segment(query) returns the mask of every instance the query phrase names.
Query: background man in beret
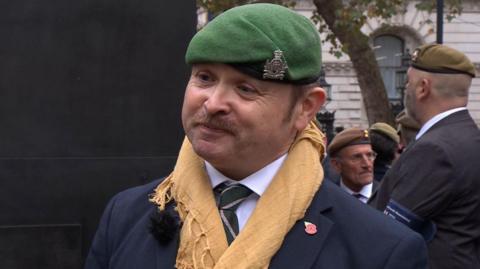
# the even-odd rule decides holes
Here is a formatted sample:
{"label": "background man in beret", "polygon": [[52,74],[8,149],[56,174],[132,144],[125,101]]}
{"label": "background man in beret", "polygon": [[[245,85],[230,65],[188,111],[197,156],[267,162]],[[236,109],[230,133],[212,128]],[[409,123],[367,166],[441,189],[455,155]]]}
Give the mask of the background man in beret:
{"label": "background man in beret", "polygon": [[410,144],[410,142],[414,141],[417,134],[421,127],[419,123],[404,112],[406,110],[402,110],[397,116],[395,120],[397,124],[397,133],[400,139],[399,145],[399,149],[400,153]]}
{"label": "background man in beret", "polygon": [[323,135],[311,121],[325,100],[325,91],[312,83],[318,80],[321,65],[319,36],[316,29],[308,19],[284,7],[268,4],[251,4],[231,9],[218,16],[193,37],[186,52],[186,61],[192,68],[184,99],[182,118],[186,136],[173,171],[168,177],[118,194],[110,202],[103,216],[86,263],[86,268],[135,268],[150,269],[157,268],[350,268],[387,269],[426,268],[426,247],[420,236],[378,212],[357,202],[331,183],[323,180],[323,172],[320,162],[324,152]]}
{"label": "background man in beret", "polygon": [[374,162],[374,181],[380,182],[385,174],[391,166],[394,160],[398,158],[398,154],[400,138],[395,129],[386,123],[378,122],[371,125],[369,131],[372,148],[377,155]]}
{"label": "background man in beret", "polygon": [[372,149],[368,130],[357,128],[350,128],[342,131],[335,136],[328,148],[328,153],[330,157],[331,166],[340,174],[339,182],[336,182],[342,189],[359,200],[364,203],[369,199],[374,188],[376,188],[378,183],[373,181],[373,165],[376,155]]}
{"label": "background man in beret", "polygon": [[373,206],[422,234],[428,243],[430,268],[480,268],[480,166],[477,162],[480,158],[480,132],[466,109],[469,89],[472,79],[475,75],[475,67],[463,53],[443,45],[426,45],[419,48],[413,53],[412,66],[408,69],[405,96],[406,113],[422,125],[414,143],[408,147],[387,173],[371,202]]}

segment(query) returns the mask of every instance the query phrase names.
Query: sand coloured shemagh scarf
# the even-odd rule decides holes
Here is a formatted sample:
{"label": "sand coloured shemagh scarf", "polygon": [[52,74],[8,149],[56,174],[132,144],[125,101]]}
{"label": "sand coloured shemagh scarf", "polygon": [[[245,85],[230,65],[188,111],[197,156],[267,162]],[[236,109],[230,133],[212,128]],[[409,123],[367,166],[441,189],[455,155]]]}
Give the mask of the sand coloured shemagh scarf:
{"label": "sand coloured shemagh scarf", "polygon": [[179,213],[182,223],[180,235],[180,244],[177,255],[176,262],[176,268],[225,268],[267,268],[271,259],[281,246],[285,236],[296,222],[303,217],[314,195],[320,186],[323,179],[323,170],[321,166],[321,159],[324,153],[324,136],[312,121],[297,137],[289,150],[287,158],[267,189],[260,198],[254,211],[243,229],[229,247],[228,245],[213,193],[212,188],[204,167],[204,161],[195,154],[188,139],[184,140],[174,171],[157,187],[151,198],[151,202],[155,203],[160,210],[164,210],[167,203],[173,199],[177,205],[176,209]]}

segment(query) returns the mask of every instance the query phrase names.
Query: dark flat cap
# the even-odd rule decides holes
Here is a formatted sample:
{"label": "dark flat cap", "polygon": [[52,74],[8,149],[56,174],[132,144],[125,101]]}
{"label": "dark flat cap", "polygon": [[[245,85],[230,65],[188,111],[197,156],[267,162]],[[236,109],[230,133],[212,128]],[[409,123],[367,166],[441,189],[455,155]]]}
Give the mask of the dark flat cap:
{"label": "dark flat cap", "polygon": [[444,45],[434,44],[428,44],[418,47],[412,54],[412,67],[421,70],[432,73],[457,74],[466,74],[472,77],[475,77],[476,73],[475,67],[465,54],[459,51]]}
{"label": "dark flat cap", "polygon": [[400,141],[400,139],[398,135],[396,130],[393,127],[386,123],[382,122],[377,122],[371,126],[369,130],[372,131],[379,133],[383,135],[384,135],[397,143],[401,142]]}
{"label": "dark flat cap", "polygon": [[309,19],[285,7],[273,4],[258,3],[240,6],[227,10],[210,22],[193,37],[188,47],[185,58],[188,64],[203,63],[221,63],[228,64],[240,71],[257,79],[296,84],[308,84],[316,81],[320,75],[321,65],[321,45],[318,31]]}
{"label": "dark flat cap", "polygon": [[348,146],[363,144],[370,144],[370,142],[368,130],[357,128],[350,128],[344,130],[336,135],[328,147],[327,151],[330,156],[335,156],[336,153],[342,149]]}

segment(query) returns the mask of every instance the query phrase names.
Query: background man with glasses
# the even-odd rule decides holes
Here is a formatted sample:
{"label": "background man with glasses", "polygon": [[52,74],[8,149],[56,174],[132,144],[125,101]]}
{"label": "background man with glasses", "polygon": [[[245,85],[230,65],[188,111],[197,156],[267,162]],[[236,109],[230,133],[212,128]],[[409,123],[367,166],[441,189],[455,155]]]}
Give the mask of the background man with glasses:
{"label": "background man with glasses", "polygon": [[328,153],[331,158],[331,165],[341,176],[340,181],[336,183],[348,193],[355,197],[364,203],[369,199],[373,191],[377,186],[377,182],[373,180],[373,165],[376,155],[372,149],[368,130],[356,128],[351,128],[343,131],[335,136],[328,148]]}

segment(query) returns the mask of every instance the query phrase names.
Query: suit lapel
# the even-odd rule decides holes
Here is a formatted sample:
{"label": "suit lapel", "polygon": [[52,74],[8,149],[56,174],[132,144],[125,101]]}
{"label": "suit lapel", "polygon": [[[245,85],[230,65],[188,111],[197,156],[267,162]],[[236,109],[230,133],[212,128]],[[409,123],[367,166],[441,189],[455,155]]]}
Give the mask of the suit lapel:
{"label": "suit lapel", "polygon": [[376,191],[380,183],[381,182],[379,182],[375,180],[373,180],[372,183],[372,194]]}
{"label": "suit lapel", "polygon": [[[324,186],[322,186],[313,199],[309,209],[307,211],[304,218],[300,220],[295,224],[287,235],[280,249],[273,258],[270,264],[270,268],[311,268],[321,251],[334,223],[330,219],[323,215],[323,213],[331,209],[332,205]],[[305,222],[310,222],[316,226],[317,232],[312,235],[308,234],[305,229]]]}

